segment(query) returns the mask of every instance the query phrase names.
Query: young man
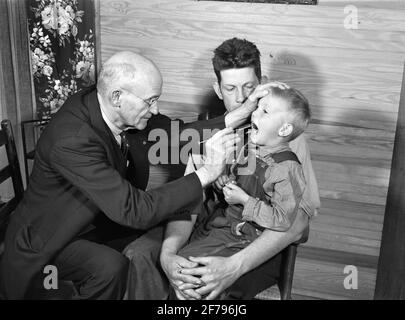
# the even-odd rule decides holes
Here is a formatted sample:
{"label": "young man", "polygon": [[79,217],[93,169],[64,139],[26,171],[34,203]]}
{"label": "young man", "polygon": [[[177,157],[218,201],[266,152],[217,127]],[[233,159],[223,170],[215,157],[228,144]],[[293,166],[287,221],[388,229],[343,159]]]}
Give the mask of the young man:
{"label": "young man", "polygon": [[[164,238],[164,242],[162,248],[163,226],[153,229],[126,248],[125,253],[131,260],[127,292],[130,299],[164,299],[168,297],[169,285],[173,286],[178,299],[200,299],[203,295],[210,299],[216,297],[227,288],[233,285],[234,289],[229,296],[236,298],[245,298],[250,297],[274,283],[277,276],[280,257],[279,252],[291,243],[300,239],[308,226],[308,220],[320,205],[318,191],[305,139],[301,136],[290,143],[290,147],[297,155],[303,166],[304,174],[307,181],[307,186],[295,220],[290,229],[284,233],[269,230],[265,236],[255,241],[247,247],[237,265],[232,259],[220,257],[198,257],[191,261],[178,255],[178,251],[185,245],[192,232],[189,221],[173,221],[168,224]],[[218,80],[214,85],[214,89],[218,96],[224,103],[227,112],[243,109],[243,105],[259,85],[261,77],[260,52],[254,44],[248,41],[235,38],[223,42],[214,52],[213,65]],[[262,281],[260,287],[251,287],[250,278],[257,275],[265,277],[267,275],[266,281]],[[205,268],[196,268],[200,264],[205,265]],[[249,291],[247,295],[243,293]]]}

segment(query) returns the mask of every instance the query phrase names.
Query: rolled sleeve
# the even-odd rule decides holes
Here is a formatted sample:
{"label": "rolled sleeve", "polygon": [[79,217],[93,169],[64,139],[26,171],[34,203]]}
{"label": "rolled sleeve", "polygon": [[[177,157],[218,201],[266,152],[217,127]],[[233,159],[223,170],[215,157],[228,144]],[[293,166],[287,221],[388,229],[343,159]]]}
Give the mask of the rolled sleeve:
{"label": "rolled sleeve", "polygon": [[318,211],[321,205],[319,191],[317,182],[315,174],[313,168],[309,148],[306,141],[304,133],[289,143],[292,150],[298,157],[302,165],[303,170],[306,183],[306,187],[302,199],[300,206],[307,215],[311,218],[317,216]]}
{"label": "rolled sleeve", "polygon": [[253,221],[253,219],[255,215],[255,209],[257,206],[259,202],[259,200],[252,197],[249,197],[249,198],[245,206],[244,207],[242,214],[243,219],[249,221]]}

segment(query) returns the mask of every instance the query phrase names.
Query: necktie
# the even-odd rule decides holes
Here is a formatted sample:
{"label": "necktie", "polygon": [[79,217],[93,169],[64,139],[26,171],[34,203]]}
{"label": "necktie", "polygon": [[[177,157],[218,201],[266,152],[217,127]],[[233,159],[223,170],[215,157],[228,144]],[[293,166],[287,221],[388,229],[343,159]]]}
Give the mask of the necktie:
{"label": "necktie", "polygon": [[124,131],[120,133],[121,139],[121,146],[120,148],[124,158],[126,158],[128,153],[129,145],[128,140]]}

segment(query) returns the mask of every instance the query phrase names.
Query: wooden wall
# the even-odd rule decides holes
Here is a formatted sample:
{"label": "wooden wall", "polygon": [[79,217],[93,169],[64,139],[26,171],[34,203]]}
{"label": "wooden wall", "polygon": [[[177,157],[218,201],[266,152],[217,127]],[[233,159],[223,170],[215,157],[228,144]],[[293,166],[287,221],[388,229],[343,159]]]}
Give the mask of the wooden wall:
{"label": "wooden wall", "polygon": [[[319,217],[312,221],[309,241],[299,249],[293,291],[295,298],[350,299],[373,299],[383,219],[391,162],[405,52],[405,5],[397,1],[320,1],[319,6],[297,6],[185,0],[138,0],[134,1],[100,1],[101,60],[103,61],[118,50],[130,50],[144,54],[156,62],[164,76],[164,86],[160,104],[162,113],[190,121],[203,111],[206,97],[213,91],[211,85],[215,78],[211,64],[212,50],[224,40],[234,36],[245,38],[256,43],[262,54],[263,72],[273,79],[284,81],[302,91],[310,99],[314,118],[306,134],[311,150],[314,168],[318,179],[322,201],[322,208]],[[358,290],[345,290],[343,268],[347,265],[358,266]],[[358,29],[344,29],[346,15],[344,9],[347,4],[355,5],[358,10]]]}

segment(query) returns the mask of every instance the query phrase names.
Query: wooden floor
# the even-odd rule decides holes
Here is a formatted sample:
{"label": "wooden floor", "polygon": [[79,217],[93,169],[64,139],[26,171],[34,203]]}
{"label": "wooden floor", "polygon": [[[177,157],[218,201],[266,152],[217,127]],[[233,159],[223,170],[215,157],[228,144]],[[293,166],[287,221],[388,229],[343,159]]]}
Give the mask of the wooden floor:
{"label": "wooden floor", "polygon": [[[294,299],[320,299],[337,300],[351,299],[366,300],[373,299],[373,292],[375,285],[375,281],[378,258],[374,256],[349,253],[341,251],[307,247],[301,246],[298,250],[298,254],[296,262],[292,294]],[[344,273],[345,266],[356,266],[358,273],[358,289],[345,289],[344,284],[344,279],[350,274]]]}
{"label": "wooden floor", "polygon": [[[291,296],[293,300],[343,300],[354,299],[358,300],[373,299],[371,292],[374,287],[375,271],[377,264],[377,260],[374,256],[354,254],[349,254],[346,252],[334,250],[324,250],[301,245],[298,250],[298,256],[296,262],[294,277],[292,294]],[[349,265],[357,267],[358,275],[358,289],[344,289],[344,279],[348,274],[343,273],[344,268]],[[255,299],[264,300],[280,300],[280,294],[277,285],[257,295]]]}

